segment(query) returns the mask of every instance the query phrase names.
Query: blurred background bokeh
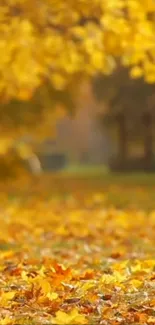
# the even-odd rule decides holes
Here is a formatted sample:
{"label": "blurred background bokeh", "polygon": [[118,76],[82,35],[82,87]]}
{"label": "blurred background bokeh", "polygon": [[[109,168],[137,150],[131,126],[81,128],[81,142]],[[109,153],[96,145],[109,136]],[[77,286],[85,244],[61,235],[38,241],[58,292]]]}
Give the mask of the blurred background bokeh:
{"label": "blurred background bokeh", "polygon": [[1,102],[0,109],[0,177],[3,179],[11,176],[16,177],[23,173],[38,175],[43,173],[82,168],[96,168],[108,171],[131,172],[136,171],[149,172],[155,170],[155,133],[154,129],[155,115],[155,6],[154,0],[126,0],[88,1],[57,0],[53,3],[49,0],[44,1],[14,0],[3,0],[0,4],[0,98]]}

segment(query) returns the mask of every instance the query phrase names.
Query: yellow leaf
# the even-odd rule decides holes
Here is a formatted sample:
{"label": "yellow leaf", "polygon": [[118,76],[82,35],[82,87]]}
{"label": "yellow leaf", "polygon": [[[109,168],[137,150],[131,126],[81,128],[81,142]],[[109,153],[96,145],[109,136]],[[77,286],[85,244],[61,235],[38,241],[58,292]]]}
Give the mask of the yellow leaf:
{"label": "yellow leaf", "polygon": [[92,55],[92,64],[94,68],[95,66],[95,69],[102,69],[104,65],[104,56],[102,52],[98,51],[94,51]]}
{"label": "yellow leaf", "polygon": [[63,324],[61,325],[65,324],[69,325],[70,324],[87,324],[87,320],[84,315],[79,314],[77,309],[76,308],[74,309],[68,314],[64,312],[60,311],[59,310],[56,314],[56,318],[55,316],[53,324]]}
{"label": "yellow leaf", "polygon": [[142,281],[135,279],[134,279],[130,281],[130,283],[133,287],[137,288],[141,286],[142,285]]}
{"label": "yellow leaf", "polygon": [[142,269],[141,263],[137,263],[136,265],[133,265],[129,268],[131,268],[132,273],[140,272]]}
{"label": "yellow leaf", "polygon": [[27,282],[29,279],[29,277],[28,277],[26,272],[24,271],[22,271],[21,276],[23,280]]}
{"label": "yellow leaf", "polygon": [[89,281],[85,283],[84,284],[81,289],[85,292],[86,291],[94,287],[94,283],[91,281]]}
{"label": "yellow leaf", "polygon": [[16,294],[16,292],[14,291],[9,291],[11,292],[6,292],[2,293],[2,295],[0,297],[0,305],[1,305],[5,306],[3,305],[7,304],[7,302],[13,299]]}
{"label": "yellow leaf", "polygon": [[51,292],[51,286],[49,282],[45,279],[40,279],[36,280],[38,281],[38,286],[40,287],[43,294],[43,295],[47,296],[47,294]]}
{"label": "yellow leaf", "polygon": [[120,283],[126,280],[126,275],[120,273],[117,271],[113,271],[115,272],[111,275],[112,274],[104,274],[101,278],[101,282],[103,282],[105,284],[111,284]]}
{"label": "yellow leaf", "polygon": [[0,320],[0,325],[5,325],[12,324],[12,319],[10,319],[10,318],[6,316],[6,317]]}
{"label": "yellow leaf", "polygon": [[150,73],[145,76],[145,80],[146,82],[151,84],[155,83],[155,73]]}
{"label": "yellow leaf", "polygon": [[[43,265],[39,271],[39,274],[41,277],[45,277],[45,270],[47,269]],[[42,229],[41,228],[39,228],[39,234],[40,234],[40,232],[42,233]],[[38,230],[38,229],[37,229]],[[41,231],[40,231],[41,230]]]}
{"label": "yellow leaf", "polygon": [[58,294],[54,292],[53,293],[49,293],[47,294],[47,298],[51,301],[56,300],[58,298]]}
{"label": "yellow leaf", "polygon": [[142,77],[143,73],[143,71],[140,67],[136,66],[137,67],[133,67],[130,72],[130,76],[134,79]]}

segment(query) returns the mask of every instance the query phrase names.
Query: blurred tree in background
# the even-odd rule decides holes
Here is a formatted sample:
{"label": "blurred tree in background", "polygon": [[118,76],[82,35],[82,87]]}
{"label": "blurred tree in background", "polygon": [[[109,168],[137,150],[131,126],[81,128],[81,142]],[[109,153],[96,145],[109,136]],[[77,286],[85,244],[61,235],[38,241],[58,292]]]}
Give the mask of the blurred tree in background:
{"label": "blurred tree in background", "polygon": [[143,156],[145,162],[145,166],[149,168],[153,164],[154,136],[155,136],[153,127],[155,120],[155,85],[146,83],[142,78],[136,80],[130,78],[128,69],[120,67],[110,76],[99,75],[93,82],[93,87],[94,93],[98,101],[104,105],[103,110],[99,118],[101,123],[110,127],[112,132],[117,139],[119,150],[118,160],[124,165],[130,155],[130,145],[135,146],[138,154],[138,147],[143,146],[144,151]]}
{"label": "blurred tree in background", "polygon": [[[34,134],[45,135],[49,121],[54,121],[59,116],[53,108],[57,107],[55,100],[62,103],[68,109],[67,95],[70,106],[72,96],[81,80],[99,73],[110,74],[118,64],[128,66],[131,78],[144,77],[145,82],[155,83],[155,36],[154,32],[155,24],[155,2],[151,0],[91,0],[88,4],[88,0],[43,0],[1,0],[0,5],[0,87],[1,107],[0,111],[1,127],[1,150],[5,152],[4,147],[8,147],[11,139],[15,140],[17,135]],[[51,87],[49,101],[49,93],[45,86]],[[45,99],[40,101],[40,96]]]}

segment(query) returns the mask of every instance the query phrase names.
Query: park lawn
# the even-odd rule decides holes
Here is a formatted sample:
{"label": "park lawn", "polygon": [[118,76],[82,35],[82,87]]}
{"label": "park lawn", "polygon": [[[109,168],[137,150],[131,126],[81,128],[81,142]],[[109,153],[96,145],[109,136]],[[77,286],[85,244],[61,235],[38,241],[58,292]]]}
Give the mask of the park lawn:
{"label": "park lawn", "polygon": [[155,175],[120,175],[104,173],[77,173],[73,172],[53,175],[46,175],[41,179],[19,181],[1,185],[0,200],[0,324],[93,324],[109,325],[150,324],[155,324],[155,194]]}

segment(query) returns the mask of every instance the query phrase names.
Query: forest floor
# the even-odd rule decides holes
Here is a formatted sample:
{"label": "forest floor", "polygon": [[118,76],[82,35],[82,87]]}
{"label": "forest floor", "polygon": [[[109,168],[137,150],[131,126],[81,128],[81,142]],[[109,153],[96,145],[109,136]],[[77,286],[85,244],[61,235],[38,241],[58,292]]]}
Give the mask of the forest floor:
{"label": "forest floor", "polygon": [[0,324],[6,325],[19,324],[56,324],[99,324],[104,325],[155,324],[155,176],[151,175],[101,175],[67,175],[47,175],[39,180],[10,182],[0,185]]}

